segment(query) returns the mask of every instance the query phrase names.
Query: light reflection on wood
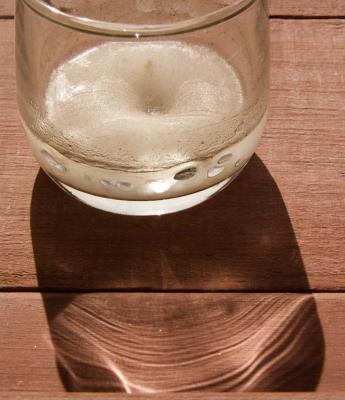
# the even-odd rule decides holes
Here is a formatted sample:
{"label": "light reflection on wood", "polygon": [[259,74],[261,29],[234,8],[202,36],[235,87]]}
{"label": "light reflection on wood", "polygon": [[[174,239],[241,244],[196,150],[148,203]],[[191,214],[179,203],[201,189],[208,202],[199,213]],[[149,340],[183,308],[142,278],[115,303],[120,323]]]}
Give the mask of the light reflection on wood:
{"label": "light reflection on wood", "polygon": [[[267,169],[258,157],[254,157],[240,178],[218,196],[202,205],[186,212],[159,218],[128,218],[103,213],[81,205],[61,192],[41,172],[37,177],[31,203],[31,230],[39,287],[47,289],[97,289],[98,294],[42,295],[62,380],[67,390],[82,391],[119,391],[131,393],[149,393],[183,391],[298,391],[315,390],[320,377],[325,350],[322,330],[313,297],[309,295],[270,294],[170,293],[165,291],[260,290],[309,290],[309,284],[291,222],[279,189]],[[158,290],[166,293],[125,293],[126,289],[137,290],[142,288]],[[123,293],[100,293],[108,289],[122,289]]]}
{"label": "light reflection on wood", "polygon": [[[323,341],[314,301],[312,295],[258,294],[132,294],[93,294],[72,296],[68,305],[49,323],[61,373],[68,389],[75,391],[123,391],[129,393],[153,393],[190,390],[237,391],[312,390],[317,383],[323,358]],[[48,296],[45,300],[46,306],[51,307],[58,301],[58,297]]]}

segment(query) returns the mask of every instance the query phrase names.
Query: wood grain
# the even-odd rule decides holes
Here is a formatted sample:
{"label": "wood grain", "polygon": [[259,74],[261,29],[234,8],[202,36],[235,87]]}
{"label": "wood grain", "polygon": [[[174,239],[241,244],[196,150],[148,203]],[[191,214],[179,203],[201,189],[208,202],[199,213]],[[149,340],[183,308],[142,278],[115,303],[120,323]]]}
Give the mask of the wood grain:
{"label": "wood grain", "polygon": [[[272,108],[266,135],[255,158],[240,179],[229,190],[197,209],[163,219],[128,219],[104,214],[81,206],[56,189],[38,169],[26,143],[16,115],[13,57],[13,21],[2,20],[0,28],[0,289],[24,289],[93,290],[114,289],[179,290],[345,290],[344,214],[345,188],[344,156],[345,66],[344,21],[272,21]],[[345,392],[329,393],[335,389],[345,391],[344,335],[345,321],[345,294],[299,295],[295,294],[215,293],[73,293],[67,294],[1,293],[0,301],[0,399],[127,399],[142,400],[153,397],[139,394],[130,397],[125,393],[195,390],[206,390],[201,394],[158,394],[155,399],[255,400],[343,400]],[[272,16],[345,16],[345,2],[341,0],[319,1],[271,0],[270,5]],[[245,390],[249,391],[316,390],[320,393],[215,393],[207,391]],[[14,1],[1,0],[0,17],[13,15]],[[65,389],[77,391],[123,391],[117,394],[64,393]]]}
{"label": "wood grain", "polygon": [[34,392],[36,393],[20,392],[16,393],[12,392],[7,392],[0,395],[0,399],[9,400],[84,400],[92,399],[99,400],[146,400],[150,399],[157,400],[176,400],[177,398],[180,400],[344,400],[344,393],[338,392],[340,393],[249,393],[251,394],[237,393],[218,394],[214,393],[206,394],[179,393],[178,396],[175,394],[166,394],[150,396],[111,394],[83,393],[82,394],[52,393],[46,393]]}
{"label": "wood grain", "polygon": [[5,17],[12,16],[13,16],[15,11],[15,0],[2,0],[0,3],[0,17],[7,16]]}
{"label": "wood grain", "polygon": [[271,16],[288,16],[292,17],[296,16],[301,17],[307,17],[334,16],[332,17],[341,16],[345,16],[345,2],[342,0],[326,0],[328,1],[320,0],[269,0],[270,12]]}
{"label": "wood grain", "polygon": [[[345,16],[345,4],[343,0],[302,0],[270,0],[269,3],[271,16],[275,16],[277,15],[282,16]],[[1,0],[0,7],[0,16],[5,15],[14,15],[14,8],[15,0]]]}
{"label": "wood grain", "polygon": [[345,63],[345,20],[321,21],[272,21],[272,103],[269,122],[257,155],[238,180],[220,195],[193,210],[167,217],[146,219],[131,219],[102,213],[80,205],[54,186],[38,169],[29,149],[17,116],[15,94],[13,39],[13,21],[0,21],[0,148],[0,190],[2,194],[0,201],[0,284],[2,288],[83,289],[232,290],[345,290],[345,217],[344,213],[345,95],[344,79]]}
{"label": "wood grain", "polygon": [[134,394],[190,390],[219,391],[292,391],[317,390],[321,392],[345,390],[344,336],[345,322],[345,294],[296,295],[292,294],[191,294],[108,293],[86,294],[58,294],[2,293],[0,297],[0,361],[0,391],[37,391],[46,392],[81,391],[130,392]]}

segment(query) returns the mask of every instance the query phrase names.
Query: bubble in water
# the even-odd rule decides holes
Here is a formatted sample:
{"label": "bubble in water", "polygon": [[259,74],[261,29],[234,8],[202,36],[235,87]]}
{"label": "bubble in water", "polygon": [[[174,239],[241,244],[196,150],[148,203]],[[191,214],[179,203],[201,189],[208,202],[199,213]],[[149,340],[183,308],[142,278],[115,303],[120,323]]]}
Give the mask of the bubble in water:
{"label": "bubble in water", "polygon": [[156,193],[163,193],[170,188],[171,184],[169,181],[157,180],[153,180],[148,183],[151,190]]}
{"label": "bubble in water", "polygon": [[117,186],[120,190],[124,191],[128,191],[132,189],[133,185],[131,183],[127,182],[120,182],[116,184],[118,185]]}
{"label": "bubble in water", "polygon": [[61,164],[59,164],[59,163],[55,165],[55,167],[58,171],[62,173],[66,172],[66,167]]}
{"label": "bubble in water", "polygon": [[249,159],[245,159],[245,160],[240,159],[235,163],[235,167],[238,168],[242,168],[250,161],[250,157]]}
{"label": "bubble in water", "polygon": [[109,180],[103,179],[102,178],[101,183],[102,185],[108,189],[110,189],[114,186],[113,185]]}
{"label": "bubble in water", "polygon": [[63,165],[57,162],[52,155],[45,150],[42,150],[41,152],[46,161],[59,172],[63,173],[66,172],[66,167]]}
{"label": "bubble in water", "polygon": [[222,164],[221,165],[226,163],[231,160],[232,156],[233,157],[232,153],[229,153],[224,155],[218,160],[218,164]]}
{"label": "bubble in water", "polygon": [[224,169],[224,167],[222,166],[216,166],[214,167],[210,169],[209,169],[208,173],[208,177],[214,177],[220,174]]}
{"label": "bubble in water", "polygon": [[175,180],[186,180],[191,178],[196,174],[197,170],[195,167],[191,167],[181,171],[182,172],[177,173],[174,177]]}

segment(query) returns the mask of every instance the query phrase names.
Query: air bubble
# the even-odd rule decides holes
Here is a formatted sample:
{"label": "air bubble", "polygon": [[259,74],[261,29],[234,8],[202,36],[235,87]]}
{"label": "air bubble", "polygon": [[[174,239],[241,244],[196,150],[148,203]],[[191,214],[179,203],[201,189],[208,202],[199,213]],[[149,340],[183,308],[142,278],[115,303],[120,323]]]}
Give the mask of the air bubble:
{"label": "air bubble", "polygon": [[113,185],[109,180],[103,179],[102,178],[101,183],[102,185],[108,189],[110,189],[114,186]]}
{"label": "air bubble", "polygon": [[208,177],[214,177],[220,174],[224,169],[225,168],[221,166],[217,166],[215,167],[214,167],[210,169],[209,169],[208,173]]}
{"label": "air bubble", "polygon": [[128,191],[132,189],[133,185],[131,183],[127,182],[120,182],[116,184],[118,185],[117,186],[120,190],[124,191]]}
{"label": "air bubble", "polygon": [[233,156],[232,153],[229,153],[224,155],[218,160],[218,164],[222,164],[221,165],[226,163],[230,161]]}
{"label": "air bubble", "polygon": [[246,165],[250,160],[250,158],[244,160],[240,159],[235,163],[235,167],[238,168],[242,168],[246,166]]}
{"label": "air bubble", "polygon": [[170,188],[171,184],[169,181],[157,180],[152,180],[154,181],[149,181],[148,184],[151,190],[156,193],[163,193]]}
{"label": "air bubble", "polygon": [[191,178],[196,174],[197,170],[195,167],[193,167],[183,170],[175,175],[174,178],[176,180],[186,180]]}
{"label": "air bubble", "polygon": [[55,166],[55,167],[59,172],[64,173],[66,172],[66,167],[64,165],[57,163]]}
{"label": "air bubble", "polygon": [[54,168],[59,172],[62,173],[66,172],[66,167],[63,165],[57,162],[53,156],[45,150],[42,150],[41,152],[46,161]]}

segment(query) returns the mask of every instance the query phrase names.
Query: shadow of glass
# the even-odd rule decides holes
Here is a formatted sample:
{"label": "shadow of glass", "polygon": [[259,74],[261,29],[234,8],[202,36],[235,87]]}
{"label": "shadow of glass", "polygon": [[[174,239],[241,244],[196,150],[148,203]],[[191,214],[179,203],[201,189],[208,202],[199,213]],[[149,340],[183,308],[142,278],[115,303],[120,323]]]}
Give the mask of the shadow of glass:
{"label": "shadow of glass", "polygon": [[[322,370],[324,355],[324,339],[313,295],[201,293],[87,293],[43,294],[44,302],[62,379],[67,390],[82,391],[120,391],[146,393],[189,390],[310,391],[316,388]],[[165,291],[251,291],[308,290],[309,286],[299,249],[284,202],[273,179],[259,158],[255,156],[240,177],[227,189],[199,207],[177,214],[153,218],[132,218],[108,214],[87,207],[68,197],[41,172],[37,176],[32,196],[31,217],[32,240],[40,289],[102,291],[107,289]]]}

